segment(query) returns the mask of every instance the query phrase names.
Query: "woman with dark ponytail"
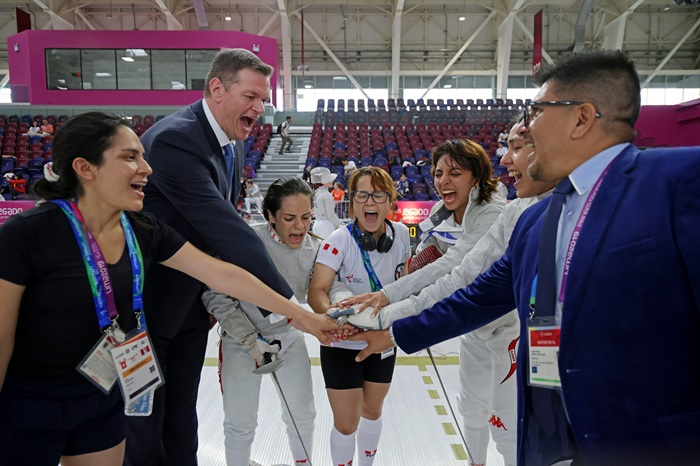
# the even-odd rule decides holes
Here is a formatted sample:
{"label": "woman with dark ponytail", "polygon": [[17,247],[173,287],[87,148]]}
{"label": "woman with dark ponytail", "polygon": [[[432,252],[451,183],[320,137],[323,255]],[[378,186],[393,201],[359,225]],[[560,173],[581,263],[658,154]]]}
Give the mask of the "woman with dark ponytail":
{"label": "woman with dark ponytail", "polygon": [[[273,309],[326,343],[331,340],[324,331],[338,330],[334,322],[305,310],[279,295],[243,269],[207,256],[150,214],[139,213],[143,206],[143,189],[151,172],[139,139],[123,118],[93,111],[70,119],[57,132],[53,145],[53,163],[45,165],[45,178],[35,186],[36,193],[50,201],[10,218],[0,230],[0,382],[0,463],[16,465],[60,464],[67,466],[90,464],[122,466],[125,445],[126,415],[147,415],[162,379],[146,331],[147,310],[142,306],[143,278],[154,261],[189,275],[218,290],[267,309]],[[142,382],[126,379],[141,366],[147,370]],[[138,345],[142,352],[133,351],[117,365],[111,359]],[[120,375],[121,390],[114,388]]]}

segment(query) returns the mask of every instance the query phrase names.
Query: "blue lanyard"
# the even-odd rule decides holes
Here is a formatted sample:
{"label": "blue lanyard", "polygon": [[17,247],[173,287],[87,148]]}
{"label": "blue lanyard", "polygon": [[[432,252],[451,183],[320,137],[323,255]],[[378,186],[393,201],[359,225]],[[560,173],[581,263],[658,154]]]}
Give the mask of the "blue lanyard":
{"label": "blue lanyard", "polygon": [[[53,200],[63,211],[67,217],[77,241],[87,272],[99,325],[103,331],[111,327],[118,315],[114,301],[112,284],[105,261],[99,268],[95,260],[95,254],[102,259],[102,253],[96,241],[85,225],[76,203],[63,200]],[[143,268],[143,260],[140,248],[128,218],[123,211],[120,219],[124,231],[132,269],[132,300],[133,310],[137,317],[139,328],[145,330],[146,326],[145,318],[143,314],[143,285],[144,281]],[[106,296],[105,289],[109,290]]]}
{"label": "blue lanyard", "polygon": [[370,287],[372,292],[380,291],[382,287],[381,283],[372,266],[369,255],[369,252],[362,248],[356,236],[352,229],[357,227],[354,222],[352,222],[346,226],[350,234],[353,239],[354,239],[360,250],[364,267],[368,274],[370,282]]}

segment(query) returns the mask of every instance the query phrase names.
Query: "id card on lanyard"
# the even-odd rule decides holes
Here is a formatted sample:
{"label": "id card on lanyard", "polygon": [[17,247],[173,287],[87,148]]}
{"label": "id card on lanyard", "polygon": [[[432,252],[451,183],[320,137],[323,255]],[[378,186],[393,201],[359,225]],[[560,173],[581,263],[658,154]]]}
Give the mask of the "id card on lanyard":
{"label": "id card on lanyard", "polygon": [[[351,236],[355,241],[360,251],[364,267],[368,275],[370,284],[370,288],[372,292],[380,291],[382,287],[381,283],[372,266],[369,254],[360,244],[352,230],[354,223],[346,225]],[[381,353],[381,359],[385,359],[395,354],[395,347],[393,347]]]}
{"label": "id card on lanyard", "polygon": [[[536,315],[536,300],[537,276],[533,280],[530,302],[531,313],[528,325],[528,356],[529,366],[528,381],[529,385],[548,388],[561,388],[561,382],[559,370],[559,354],[561,329],[560,325],[571,259],[585,221],[603,180],[610,168],[612,161],[603,171],[592,188],[570,238],[567,248],[560,290],[555,306],[556,308],[555,315]],[[549,309],[544,312],[551,312]]]}
{"label": "id card on lanyard", "polygon": [[137,338],[139,342],[147,342],[148,348],[152,347],[146,329],[146,324],[143,312],[143,289],[144,273],[143,260],[139,246],[128,218],[125,213],[121,213],[121,223],[126,239],[132,271],[132,307],[138,324],[133,333],[127,336],[117,323],[118,313],[114,297],[114,291],[106,261],[96,240],[87,228],[76,203],[64,200],[53,200],[66,215],[76,238],[87,273],[99,326],[103,334],[95,345],[77,367],[78,371],[105,393],[109,393],[118,379],[127,405],[134,396],[128,396],[139,390],[151,392],[163,383],[154,352],[152,356],[152,364],[148,365],[148,370],[157,375],[158,383],[148,381],[139,387],[133,387],[134,383],[141,383],[141,378],[136,382],[132,381],[127,387],[123,371],[118,370],[113,353]]}

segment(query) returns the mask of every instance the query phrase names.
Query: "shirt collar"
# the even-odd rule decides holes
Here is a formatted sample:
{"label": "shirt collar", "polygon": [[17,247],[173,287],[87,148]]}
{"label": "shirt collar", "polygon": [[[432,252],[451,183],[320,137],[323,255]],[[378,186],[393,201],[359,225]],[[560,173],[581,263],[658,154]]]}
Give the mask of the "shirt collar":
{"label": "shirt collar", "polygon": [[222,148],[230,143],[235,145],[235,140],[229,140],[229,139],[214,117],[207,103],[206,98],[203,101],[203,108],[207,119],[210,125],[214,132],[218,142]]}
{"label": "shirt collar", "polygon": [[272,223],[268,222],[268,231],[272,239],[278,243],[285,245],[281,239],[274,229]]}
{"label": "shirt collar", "polygon": [[581,196],[591,189],[610,162],[626,148],[631,144],[628,143],[622,143],[610,147],[604,150],[582,164],[571,173],[569,177],[578,195]]}

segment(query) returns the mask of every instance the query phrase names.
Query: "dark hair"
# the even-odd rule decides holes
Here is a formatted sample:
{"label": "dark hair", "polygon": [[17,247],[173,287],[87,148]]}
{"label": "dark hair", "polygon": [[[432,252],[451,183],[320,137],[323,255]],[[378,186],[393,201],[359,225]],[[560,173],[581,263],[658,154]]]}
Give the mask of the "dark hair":
{"label": "dark hair", "polygon": [[289,116],[287,116],[286,115],[285,120],[291,119],[293,117]]}
{"label": "dark hair", "polygon": [[373,188],[388,192],[389,194],[388,202],[392,203],[396,200],[397,196],[396,190],[392,180],[388,173],[383,169],[373,166],[368,166],[357,169],[352,175],[349,181],[349,197],[350,201],[349,208],[349,215],[354,218],[354,211],[353,206],[354,202],[352,194],[357,190],[357,186],[361,177],[366,176],[370,176],[371,180],[371,184]]}
{"label": "dark hair", "polygon": [[211,66],[205,80],[204,93],[205,97],[211,97],[209,86],[212,79],[219,78],[227,91],[229,86],[237,81],[239,70],[248,69],[262,74],[266,77],[270,77],[273,74],[274,68],[266,64],[255,54],[245,49],[240,49],[222,48],[213,59]]}
{"label": "dark hair", "polygon": [[[558,97],[592,103],[605,121],[602,125],[605,132],[612,133],[610,124],[623,122],[633,130],[624,136],[630,140],[634,139],[634,125],[640,113],[641,98],[639,77],[632,60],[619,50],[590,50],[566,55],[559,58],[555,64],[544,68],[535,78],[540,85],[551,82],[555,85],[555,92]],[[619,133],[619,128],[614,132]]]}
{"label": "dark hair", "polygon": [[262,204],[263,215],[266,220],[269,220],[269,212],[276,214],[281,207],[284,198],[295,195],[302,195],[307,196],[311,204],[313,204],[313,192],[307,183],[298,177],[285,177],[275,180],[268,188]]}
{"label": "dark hair", "polygon": [[79,157],[83,158],[95,166],[100,166],[104,161],[104,153],[111,145],[121,126],[131,128],[130,123],[125,118],[112,114],[100,112],[89,112],[74,116],[65,122],[56,133],[52,145],[52,171],[61,177],[55,182],[50,182],[44,178],[37,181],[33,188],[34,192],[39,196],[47,200],[58,199],[67,199],[82,195],[82,190],[78,178],[72,166],[74,160]]}
{"label": "dark hair", "polygon": [[475,204],[481,204],[485,202],[489,202],[497,188],[497,184],[492,177],[492,165],[486,153],[481,145],[470,140],[466,139],[455,139],[449,140],[432,149],[432,163],[431,172],[434,173],[438,162],[444,155],[449,155],[454,162],[461,168],[470,172],[476,181],[476,185],[479,189],[479,194]]}

